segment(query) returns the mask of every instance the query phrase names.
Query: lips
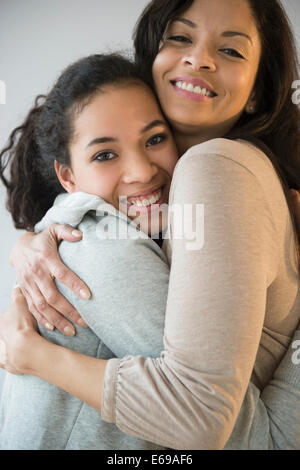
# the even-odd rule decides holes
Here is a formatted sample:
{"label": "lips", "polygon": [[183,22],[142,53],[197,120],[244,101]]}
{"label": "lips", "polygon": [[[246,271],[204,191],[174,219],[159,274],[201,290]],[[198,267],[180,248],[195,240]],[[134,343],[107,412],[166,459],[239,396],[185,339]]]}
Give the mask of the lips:
{"label": "lips", "polygon": [[198,86],[203,89],[204,88],[208,91],[209,91],[215,96],[217,96],[217,94],[213,88],[205,81],[201,79],[187,76],[178,76],[173,79],[169,81],[174,85],[178,82],[184,82],[187,84],[191,84],[195,87]]}

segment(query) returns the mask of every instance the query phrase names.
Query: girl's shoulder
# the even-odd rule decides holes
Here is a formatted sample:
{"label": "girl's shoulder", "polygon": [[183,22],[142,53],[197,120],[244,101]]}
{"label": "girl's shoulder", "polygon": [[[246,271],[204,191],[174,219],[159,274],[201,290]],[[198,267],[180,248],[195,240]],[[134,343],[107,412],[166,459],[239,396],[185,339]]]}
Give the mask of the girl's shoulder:
{"label": "girl's shoulder", "polygon": [[[110,204],[100,197],[95,195],[83,192],[76,192],[71,194],[63,193],[57,196],[52,207],[47,212],[43,218],[35,227],[35,232],[39,232],[43,230],[53,223],[66,224],[70,225],[75,228],[86,223],[90,224],[92,218],[95,224],[102,218],[106,217],[109,215],[120,219],[123,215]],[[125,221],[127,221],[127,217],[125,216]]]}

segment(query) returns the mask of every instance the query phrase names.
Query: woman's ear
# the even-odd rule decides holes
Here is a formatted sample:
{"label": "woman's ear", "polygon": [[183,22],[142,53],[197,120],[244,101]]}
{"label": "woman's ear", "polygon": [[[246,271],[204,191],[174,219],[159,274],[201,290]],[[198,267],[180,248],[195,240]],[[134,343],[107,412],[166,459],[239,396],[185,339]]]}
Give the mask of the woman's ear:
{"label": "woman's ear", "polygon": [[75,183],[73,174],[71,168],[65,165],[60,163],[56,160],[55,159],[54,165],[56,173],[57,176],[62,186],[68,193],[72,193],[76,191],[76,183]]}

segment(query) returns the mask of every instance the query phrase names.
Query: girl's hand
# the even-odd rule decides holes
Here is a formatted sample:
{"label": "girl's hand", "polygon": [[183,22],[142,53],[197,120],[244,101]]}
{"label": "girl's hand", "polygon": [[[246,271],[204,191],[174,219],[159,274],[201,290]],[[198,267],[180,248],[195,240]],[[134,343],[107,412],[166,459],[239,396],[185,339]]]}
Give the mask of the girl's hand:
{"label": "girl's hand", "polygon": [[15,245],[11,254],[10,261],[16,270],[18,283],[27,302],[29,310],[38,322],[48,330],[53,330],[55,327],[64,334],[71,336],[75,334],[75,330],[73,325],[67,321],[65,317],[69,318],[81,326],[87,326],[79,314],[58,290],[54,282],[55,278],[65,285],[81,298],[86,299],[90,298],[90,292],[87,286],[71,271],[62,263],[58,253],[58,245],[61,240],[72,242],[80,240],[82,236],[81,232],[70,227],[56,224],[53,224],[40,234],[28,233],[23,234]]}
{"label": "girl's hand", "polygon": [[12,296],[13,302],[6,312],[0,314],[0,367],[13,374],[28,373],[28,352],[34,347],[32,338],[39,335],[37,331],[37,322],[30,313],[28,309],[27,303],[20,289],[14,289]]}

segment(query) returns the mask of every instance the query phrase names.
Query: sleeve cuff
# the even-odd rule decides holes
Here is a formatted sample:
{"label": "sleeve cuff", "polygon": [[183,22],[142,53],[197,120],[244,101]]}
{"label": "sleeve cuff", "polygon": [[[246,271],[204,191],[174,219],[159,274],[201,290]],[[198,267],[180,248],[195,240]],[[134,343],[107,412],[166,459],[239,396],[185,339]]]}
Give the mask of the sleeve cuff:
{"label": "sleeve cuff", "polygon": [[288,350],[274,374],[274,379],[287,383],[298,389],[300,388],[300,330],[297,330],[295,333]]}
{"label": "sleeve cuff", "polygon": [[116,423],[116,406],[117,384],[117,377],[121,361],[121,359],[116,358],[108,360],[106,367],[104,378],[102,398],[101,412],[101,416],[103,420],[111,423]]}

